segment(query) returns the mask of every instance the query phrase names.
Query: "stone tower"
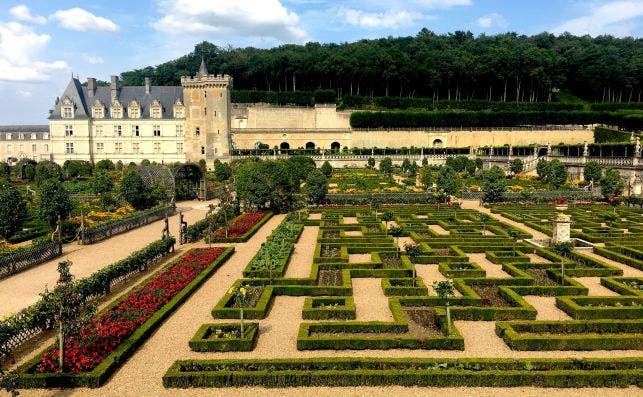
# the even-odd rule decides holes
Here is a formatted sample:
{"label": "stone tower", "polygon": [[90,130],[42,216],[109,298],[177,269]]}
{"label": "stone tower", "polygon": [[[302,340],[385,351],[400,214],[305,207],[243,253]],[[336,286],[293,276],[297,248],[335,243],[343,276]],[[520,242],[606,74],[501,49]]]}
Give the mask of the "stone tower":
{"label": "stone tower", "polygon": [[230,155],[231,143],[230,131],[231,123],[231,107],[230,92],[234,80],[228,75],[215,75],[209,74],[202,58],[200,69],[195,77],[181,77],[186,115],[185,128],[185,145],[184,149],[187,161],[197,162],[201,159],[205,159],[209,168],[215,159],[225,159]]}

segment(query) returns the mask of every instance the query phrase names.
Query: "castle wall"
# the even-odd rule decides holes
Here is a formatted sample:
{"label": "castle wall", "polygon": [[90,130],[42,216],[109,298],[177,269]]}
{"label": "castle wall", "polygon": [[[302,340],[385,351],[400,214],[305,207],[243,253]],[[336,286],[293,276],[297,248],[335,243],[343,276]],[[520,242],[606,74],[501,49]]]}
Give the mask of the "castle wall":
{"label": "castle wall", "polygon": [[235,104],[233,110],[232,128],[247,128],[254,129],[273,128],[296,129],[346,129],[350,128],[349,120],[350,112],[341,111],[337,113],[335,105],[317,105],[314,107],[284,107],[261,104]]}

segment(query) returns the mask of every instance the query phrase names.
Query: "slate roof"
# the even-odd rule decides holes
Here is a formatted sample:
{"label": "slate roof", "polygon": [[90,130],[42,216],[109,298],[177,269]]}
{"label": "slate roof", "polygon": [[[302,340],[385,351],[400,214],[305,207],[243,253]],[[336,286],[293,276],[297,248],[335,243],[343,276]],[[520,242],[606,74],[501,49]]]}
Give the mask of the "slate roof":
{"label": "slate roof", "polygon": [[[173,118],[173,106],[177,99],[183,100],[183,88],[180,86],[151,86],[149,94],[145,93],[145,86],[127,86],[119,88],[117,96],[124,109],[124,118],[127,118],[127,108],[132,100],[136,99],[139,103],[141,107],[141,118],[150,118],[150,109],[153,101],[158,100],[161,104],[163,109],[162,118]],[[66,89],[50,115],[49,119],[61,119],[61,107],[63,98],[68,97],[76,104],[74,119],[85,119],[91,117],[91,108],[96,100],[100,100],[106,108],[105,114],[105,118],[109,119],[109,108],[111,104],[111,88],[107,86],[96,87],[93,97],[89,97],[87,87],[83,87],[78,79],[72,78]]]}
{"label": "slate roof", "polygon": [[[11,134],[11,140],[20,141],[32,141],[31,135],[32,133],[36,135],[34,139],[39,140],[45,139],[42,136],[49,133],[49,125],[7,125],[5,126],[0,126],[0,141],[8,141],[7,136],[9,134]],[[20,134],[23,134],[23,139],[20,138]]]}

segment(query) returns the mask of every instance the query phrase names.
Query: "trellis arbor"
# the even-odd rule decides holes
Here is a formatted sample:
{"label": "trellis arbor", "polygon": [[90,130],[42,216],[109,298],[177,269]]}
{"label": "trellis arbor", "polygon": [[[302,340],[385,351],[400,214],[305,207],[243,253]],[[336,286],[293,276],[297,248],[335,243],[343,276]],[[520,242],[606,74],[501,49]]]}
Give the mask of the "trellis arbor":
{"label": "trellis arbor", "polygon": [[142,178],[145,185],[152,190],[156,189],[160,189],[164,192],[167,199],[167,203],[174,203],[176,197],[175,190],[176,192],[175,185],[176,187],[175,174],[170,169],[164,166],[138,166],[138,171]]}
{"label": "trellis arbor", "polygon": [[193,163],[177,164],[173,170],[173,174],[175,186],[176,198],[180,200],[200,198],[206,194],[204,175],[200,167]]}

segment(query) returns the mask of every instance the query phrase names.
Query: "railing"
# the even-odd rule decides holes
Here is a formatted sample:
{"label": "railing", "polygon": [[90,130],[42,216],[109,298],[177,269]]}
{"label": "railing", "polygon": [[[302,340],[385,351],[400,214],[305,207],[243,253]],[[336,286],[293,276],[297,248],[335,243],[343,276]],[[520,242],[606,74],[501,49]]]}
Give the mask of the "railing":
{"label": "railing", "polygon": [[175,206],[167,206],[144,212],[144,213],[132,217],[102,225],[85,229],[82,236],[82,240],[83,244],[92,244],[104,240],[113,236],[148,224],[174,214],[176,209]]}
{"label": "railing", "polygon": [[49,241],[32,247],[20,249],[14,253],[5,255],[0,257],[0,279],[5,278],[9,276],[20,272],[35,265],[37,265],[62,255],[62,244],[59,242],[53,242]]}
{"label": "railing", "polygon": [[466,131],[550,131],[573,130],[586,130],[592,127],[589,125],[543,125],[539,126],[525,126],[503,127],[469,127],[465,126],[453,127],[426,127],[404,128],[351,128],[352,131],[376,131],[380,132],[393,131],[406,131],[410,132],[419,131],[432,131],[443,132]]}

